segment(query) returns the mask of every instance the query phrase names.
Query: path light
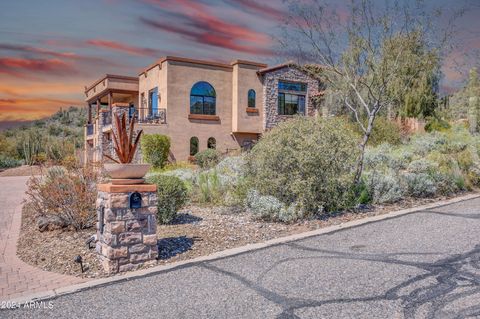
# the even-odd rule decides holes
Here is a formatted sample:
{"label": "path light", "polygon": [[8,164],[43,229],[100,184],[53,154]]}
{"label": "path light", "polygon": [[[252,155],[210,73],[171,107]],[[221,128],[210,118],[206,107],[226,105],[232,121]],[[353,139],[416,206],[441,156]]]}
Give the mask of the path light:
{"label": "path light", "polygon": [[83,264],[82,261],[82,257],[79,255],[78,255],[74,258],[74,262],[78,263],[80,264],[82,273],[84,272]]}
{"label": "path light", "polygon": [[[96,248],[95,247],[95,243],[97,240],[95,233],[94,235],[90,236],[85,242],[86,245],[88,249]],[[93,248],[92,246],[93,243]],[[80,257],[79,255],[78,257]]]}

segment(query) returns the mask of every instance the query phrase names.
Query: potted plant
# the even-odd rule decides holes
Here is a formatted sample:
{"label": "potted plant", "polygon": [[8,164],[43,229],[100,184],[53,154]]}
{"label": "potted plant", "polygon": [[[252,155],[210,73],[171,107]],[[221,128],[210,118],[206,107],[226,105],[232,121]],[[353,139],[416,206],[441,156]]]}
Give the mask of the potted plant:
{"label": "potted plant", "polygon": [[114,144],[114,149],[117,156],[118,160],[107,154],[102,155],[116,163],[108,163],[104,164],[105,170],[112,179],[112,183],[134,184],[144,182],[143,178],[150,168],[150,164],[131,164],[139,143],[143,130],[139,131],[135,139],[134,136],[135,117],[132,117],[128,129],[127,126],[125,112],[120,118],[116,113],[114,117],[117,130],[118,133],[112,132],[112,136]]}

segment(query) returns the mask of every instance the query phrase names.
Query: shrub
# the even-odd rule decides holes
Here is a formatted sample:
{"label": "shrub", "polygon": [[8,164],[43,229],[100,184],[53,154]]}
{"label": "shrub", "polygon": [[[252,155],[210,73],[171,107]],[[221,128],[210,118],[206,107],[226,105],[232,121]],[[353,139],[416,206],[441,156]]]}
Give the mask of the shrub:
{"label": "shrub", "polygon": [[304,217],[304,211],[298,208],[295,203],[292,204],[288,207],[276,198],[273,196],[264,196],[260,195],[258,191],[252,190],[248,192],[246,198],[245,205],[250,212],[257,218],[265,220],[275,221],[290,222],[297,220]]}
{"label": "shrub", "polygon": [[152,183],[157,185],[158,203],[158,210],[157,214],[158,222],[164,224],[169,223],[176,217],[177,211],[188,201],[188,193],[185,184],[178,178],[174,176],[167,176],[158,174],[156,175],[147,177],[147,182]]}
{"label": "shrub", "polygon": [[405,191],[401,185],[398,177],[391,171],[379,172],[374,172],[370,171],[364,173],[363,181],[370,197],[374,203],[391,203],[395,202],[399,200],[405,195]]}
{"label": "shrub", "polygon": [[95,223],[96,219],[96,210],[95,206],[96,202],[97,194],[96,186],[97,176],[94,170],[88,167],[71,170],[67,170],[61,167],[53,167],[46,172],[45,177],[31,177],[28,183],[27,198],[37,217],[53,218],[61,220],[63,225],[71,227],[76,230],[92,227]]}
{"label": "shrub", "polygon": [[247,175],[254,189],[258,191],[260,195],[274,197],[287,206],[295,204],[308,214],[327,211],[332,211],[352,204],[353,173],[358,154],[357,139],[355,134],[343,120],[334,118],[328,119],[321,119],[302,117],[298,117],[289,121],[282,123],[270,131],[257,143],[246,157],[246,163]]}
{"label": "shrub", "polygon": [[197,153],[195,156],[195,162],[202,168],[210,168],[214,166],[219,163],[220,159],[220,153],[215,149],[207,149]]}
{"label": "shrub", "polygon": [[22,161],[8,156],[2,156],[4,155],[0,156],[0,169],[4,169],[16,167],[22,165]]}
{"label": "shrub", "polygon": [[444,134],[437,132],[433,132],[428,134],[417,134],[413,136],[411,142],[410,142],[413,152],[418,155],[423,156],[433,151],[438,151],[442,150],[447,142],[447,139]]}
{"label": "shrub", "polygon": [[197,179],[199,194],[199,201],[203,203],[214,203],[219,204],[222,200],[222,196],[223,194],[219,176],[214,168],[208,171],[202,172],[198,175],[198,181]]}
{"label": "shrub", "polygon": [[402,177],[406,183],[407,193],[408,195],[414,197],[429,197],[435,195],[437,190],[436,188],[435,181],[431,178],[429,174],[423,173],[406,173],[402,175]]}
{"label": "shrub", "polygon": [[375,124],[370,137],[369,141],[370,145],[378,145],[383,143],[387,143],[393,145],[397,145],[401,143],[401,129],[399,125],[395,122],[384,117],[376,117]]}
{"label": "shrub", "polygon": [[170,149],[170,139],[168,136],[157,134],[144,134],[141,139],[141,147],[143,158],[146,162],[151,164],[155,168],[163,168],[167,162],[168,157]]}
{"label": "shrub", "polygon": [[450,124],[445,120],[440,118],[434,117],[430,117],[432,118],[427,118],[427,122],[425,126],[425,131],[429,132],[438,131],[445,131],[451,128]]}

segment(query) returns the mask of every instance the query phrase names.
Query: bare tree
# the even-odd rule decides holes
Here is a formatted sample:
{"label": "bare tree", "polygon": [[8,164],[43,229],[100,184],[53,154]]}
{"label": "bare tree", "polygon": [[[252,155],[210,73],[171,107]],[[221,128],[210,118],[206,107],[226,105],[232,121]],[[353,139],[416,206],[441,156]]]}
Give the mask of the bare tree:
{"label": "bare tree", "polygon": [[[313,0],[309,3],[295,1],[289,4],[291,14],[283,28],[283,36],[279,40],[287,55],[296,59],[300,65],[317,64],[321,66],[319,75],[324,81],[330,94],[335,94],[340,97],[345,107],[353,116],[363,132],[363,136],[359,146],[361,150],[354,181],[357,185],[362,175],[365,148],[374,127],[376,118],[382,109],[395,106],[398,98],[412,87],[413,82],[422,72],[431,71],[433,63],[437,63],[446,47],[447,40],[452,36],[454,15],[442,30],[432,22],[441,16],[441,11],[435,10],[432,14],[421,1],[409,1],[379,4],[378,1],[368,0],[352,1],[347,7],[336,7],[323,0]],[[311,67],[305,69],[311,72]]]}

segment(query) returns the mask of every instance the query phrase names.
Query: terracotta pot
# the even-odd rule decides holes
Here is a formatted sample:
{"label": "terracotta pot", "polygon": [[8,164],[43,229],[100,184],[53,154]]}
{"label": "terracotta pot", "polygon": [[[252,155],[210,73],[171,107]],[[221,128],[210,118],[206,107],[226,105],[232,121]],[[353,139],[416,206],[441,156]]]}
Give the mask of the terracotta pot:
{"label": "terracotta pot", "polygon": [[113,179],[142,179],[150,168],[150,164],[124,164],[110,163],[108,164],[104,164],[104,167],[109,176]]}

